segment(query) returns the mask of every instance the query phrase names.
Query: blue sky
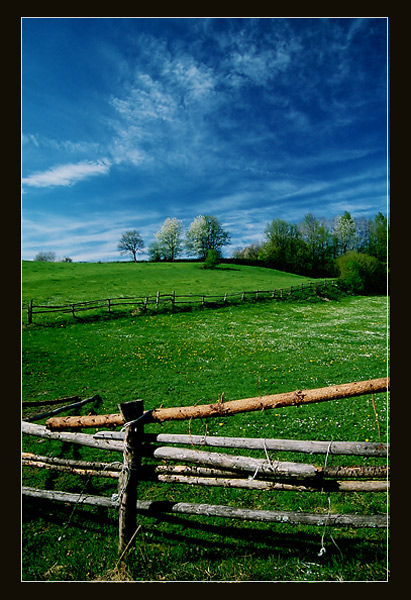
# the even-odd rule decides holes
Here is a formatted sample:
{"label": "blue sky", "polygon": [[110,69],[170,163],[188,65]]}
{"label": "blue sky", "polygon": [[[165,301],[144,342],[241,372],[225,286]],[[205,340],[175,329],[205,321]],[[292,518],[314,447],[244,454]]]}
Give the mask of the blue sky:
{"label": "blue sky", "polygon": [[387,161],[387,17],[322,18],[236,18],[65,18],[22,17],[22,259],[33,259],[39,251],[53,251],[59,259],[69,255],[74,261],[123,260],[116,247],[123,232],[137,228],[147,248],[167,217],[181,219],[186,228],[200,214],[216,215],[233,240],[224,252],[227,257],[235,250],[263,240],[265,226],[277,217],[297,224],[308,213],[329,220],[347,210],[355,217],[373,217],[380,211],[386,215],[388,206]]}

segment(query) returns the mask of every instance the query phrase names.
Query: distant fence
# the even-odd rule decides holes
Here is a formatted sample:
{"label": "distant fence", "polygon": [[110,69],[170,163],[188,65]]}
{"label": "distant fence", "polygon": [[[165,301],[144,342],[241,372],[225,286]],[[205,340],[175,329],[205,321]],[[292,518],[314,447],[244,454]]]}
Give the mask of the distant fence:
{"label": "distant fence", "polygon": [[[228,506],[179,502],[137,500],[137,486],[140,481],[152,481],[207,486],[217,486],[255,490],[325,492],[387,492],[389,488],[388,444],[383,443],[332,441],[312,441],[187,435],[183,434],[144,434],[144,425],[174,418],[192,419],[194,407],[184,407],[189,411],[184,415],[180,408],[144,411],[143,400],[137,400],[120,404],[121,415],[97,415],[81,421],[81,417],[52,417],[44,425],[22,422],[22,433],[121,453],[123,460],[118,462],[83,461],[23,453],[22,460],[25,466],[60,470],[88,476],[118,478],[118,493],[108,497],[23,487],[23,495],[77,504],[87,504],[116,508],[119,512],[119,553],[123,554],[134,540],[137,529],[137,514],[146,514],[158,517],[167,513],[180,513],[256,521],[324,526],[345,526],[359,528],[387,528],[389,523],[388,514],[338,514],[331,511],[310,513],[298,511],[248,509]],[[389,378],[346,384],[322,389],[292,392],[273,396],[269,408],[364,395],[368,393],[389,391]],[[275,460],[268,453],[274,451],[326,455],[321,465]],[[367,457],[386,457],[386,465],[372,465],[368,462],[349,466],[329,464],[330,456],[351,455]],[[264,458],[198,450],[201,446],[264,451]],[[98,431],[93,435],[72,431],[75,420],[82,427],[96,427],[96,423],[124,427],[119,431]],[[242,410],[261,410],[258,399],[246,399],[221,404],[242,403]],[[158,463],[142,464],[146,456]],[[220,416],[232,414],[231,409],[225,412],[218,409]],[[207,408],[206,416],[215,416],[216,412]],[[299,401],[285,403],[285,396]]]}
{"label": "distant fence", "polygon": [[32,323],[34,314],[59,312],[72,314],[74,318],[79,312],[100,309],[107,309],[109,313],[114,307],[122,307],[130,305],[143,310],[153,309],[158,310],[161,305],[173,309],[179,305],[192,306],[208,306],[223,305],[227,303],[238,303],[244,301],[253,301],[274,299],[279,300],[291,296],[301,298],[316,291],[325,290],[330,286],[336,286],[336,280],[324,280],[320,282],[308,282],[282,289],[261,290],[234,292],[214,295],[200,294],[189,294],[177,295],[174,290],[170,293],[162,293],[158,290],[155,295],[141,296],[126,296],[61,304],[59,305],[35,304],[34,300],[30,300],[27,306],[23,306],[23,310],[27,311],[28,324]]}

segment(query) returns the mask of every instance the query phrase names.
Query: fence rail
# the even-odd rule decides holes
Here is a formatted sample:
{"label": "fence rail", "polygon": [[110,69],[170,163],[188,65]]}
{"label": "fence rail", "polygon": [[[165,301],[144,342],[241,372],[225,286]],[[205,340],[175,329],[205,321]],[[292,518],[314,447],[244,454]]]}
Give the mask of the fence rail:
{"label": "fence rail", "polygon": [[23,303],[22,310],[27,312],[28,325],[33,322],[33,314],[45,314],[57,312],[64,313],[71,313],[74,318],[79,312],[106,308],[110,312],[114,307],[133,306],[143,310],[147,310],[152,307],[158,310],[161,305],[173,309],[180,305],[204,306],[221,305],[245,301],[251,301],[275,299],[279,300],[291,296],[300,297],[305,293],[309,293],[315,290],[323,290],[330,286],[336,286],[336,280],[324,280],[320,282],[311,282],[280,289],[244,291],[218,294],[183,294],[177,295],[174,291],[170,293],[162,293],[158,290],[155,295],[133,296],[122,296],[111,298],[70,302],[56,305],[48,304],[34,304],[34,300],[30,300],[27,304]]}
{"label": "fence rail", "polygon": [[[111,498],[26,487],[22,488],[23,495],[79,504],[88,504],[117,508],[119,515],[119,552],[121,556],[132,542],[136,529],[138,514],[160,515],[164,513],[182,513],[257,521],[311,525],[385,528],[389,527],[389,516],[384,514],[335,514],[330,510],[326,513],[314,513],[274,510],[258,510],[216,505],[161,501],[137,501],[138,482],[145,481],[203,486],[219,486],[254,490],[324,492],[353,492],[358,493],[389,492],[389,444],[380,443],[286,440],[255,438],[232,438],[216,436],[194,436],[182,434],[144,434],[144,424],[149,421],[152,411],[144,411],[142,400],[119,404],[123,423],[122,431],[109,431],[87,434],[80,432],[52,430],[46,426],[28,422],[22,422],[22,433],[121,453],[123,460],[110,462],[86,461],[43,456],[25,452],[22,456],[23,466],[60,470],[87,476],[109,477],[118,479],[118,494],[114,494]],[[386,465],[327,465],[330,455],[337,455],[386,457]],[[321,464],[275,460],[268,455],[271,450],[327,455]],[[258,458],[225,452],[205,451],[204,446],[236,449],[241,448],[264,451],[264,458]],[[364,395],[369,391],[369,382],[362,382],[361,390]],[[389,389],[388,377],[385,383],[385,392]],[[149,464],[142,460],[150,456]],[[334,399],[333,392],[328,399]]]}

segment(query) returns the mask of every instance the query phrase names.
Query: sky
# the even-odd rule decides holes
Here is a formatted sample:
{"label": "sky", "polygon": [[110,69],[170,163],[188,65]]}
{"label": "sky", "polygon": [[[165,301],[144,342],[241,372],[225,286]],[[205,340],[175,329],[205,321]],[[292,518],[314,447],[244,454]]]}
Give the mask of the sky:
{"label": "sky", "polygon": [[221,17],[156,18],[134,17],[21,17],[21,259],[32,260],[40,252],[53,252],[58,260],[69,256],[74,261],[106,261],[131,260],[120,255],[117,248],[122,233],[136,228],[146,245],[139,260],[147,259],[150,245],[167,217],[181,220],[186,230],[198,215],[214,215],[232,239],[223,252],[228,258],[234,251],[265,240],[264,229],[275,218],[299,224],[309,212],[319,219],[332,219],[347,211],[354,217],[372,218],[389,210],[388,85],[387,17]]}

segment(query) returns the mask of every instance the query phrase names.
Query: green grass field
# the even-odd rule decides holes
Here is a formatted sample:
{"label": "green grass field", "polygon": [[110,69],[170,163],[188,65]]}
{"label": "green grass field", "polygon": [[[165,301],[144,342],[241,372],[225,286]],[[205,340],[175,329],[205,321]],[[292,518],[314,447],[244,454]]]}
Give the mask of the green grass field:
{"label": "green grass field", "polygon": [[[375,297],[343,297],[328,301],[264,302],[182,312],[102,314],[92,319],[57,317],[27,326],[23,315],[22,348],[22,400],[45,400],[77,395],[84,399],[98,393],[103,399],[100,413],[119,412],[118,403],[143,398],[146,408],[214,402],[224,392],[224,401],[387,376],[387,298]],[[161,520],[142,516],[136,547],[129,557],[128,573],[122,575],[138,581],[381,581],[387,580],[387,533],[383,530],[334,528],[323,536],[326,553],[319,557],[323,528],[244,522],[201,517],[178,517],[174,515]],[[260,268],[225,265],[214,271],[205,271],[196,263],[156,264],[91,264],[23,263],[23,298],[57,302],[154,292],[205,293],[288,287],[306,279]],[[116,569],[118,532],[116,511],[24,499],[23,506],[22,579],[28,581],[93,581],[121,578]],[[147,425],[147,431],[206,433],[233,436],[365,441],[387,441],[389,416],[386,393],[374,396],[375,410],[370,396],[214,419]],[[318,512],[378,513],[387,511],[387,494],[267,492],[146,483],[139,487],[140,498],[233,505],[248,508],[264,508]],[[117,491],[117,482],[26,468],[22,472],[23,485],[109,496]],[[85,448],[69,448],[60,443],[25,436],[22,449],[42,454],[113,461],[113,456]],[[312,456],[313,464],[323,465],[324,456]],[[378,459],[368,459],[368,464],[378,463]],[[23,418],[32,414],[26,408]]]}

